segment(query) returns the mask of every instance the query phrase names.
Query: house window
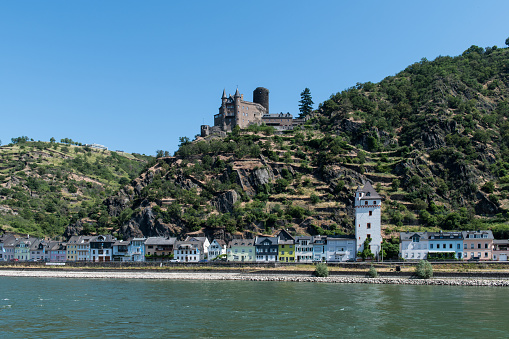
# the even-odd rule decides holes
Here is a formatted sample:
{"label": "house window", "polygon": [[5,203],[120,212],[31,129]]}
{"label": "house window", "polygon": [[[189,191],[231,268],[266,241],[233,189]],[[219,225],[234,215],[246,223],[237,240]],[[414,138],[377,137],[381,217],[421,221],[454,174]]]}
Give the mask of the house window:
{"label": "house window", "polygon": [[372,216],[372,211],[369,211],[369,216]]}
{"label": "house window", "polygon": [[464,244],[464,249],[467,249],[467,244]]}
{"label": "house window", "polygon": [[365,205],[368,205],[368,201],[365,201]]}
{"label": "house window", "polygon": [[449,248],[452,249],[453,247],[453,245],[451,244],[449,244]]}
{"label": "house window", "polygon": [[474,244],[472,242],[471,247],[471,249],[474,249]]}
{"label": "house window", "polygon": [[459,244],[457,244],[457,249],[461,249],[461,245]]}
{"label": "house window", "polygon": [[370,229],[371,227],[371,223],[367,223],[367,229]]}
{"label": "house window", "polygon": [[430,244],[430,249],[433,249],[433,244]]}
{"label": "house window", "polygon": [[487,249],[488,248],[488,244],[486,243],[485,242],[485,247],[483,248]]}
{"label": "house window", "polygon": [[445,249],[446,248],[446,244],[443,244],[443,248]]}
{"label": "house window", "polygon": [[481,247],[481,244],[479,242],[478,244],[478,249],[482,248]]}
{"label": "house window", "polygon": [[378,203],[375,201],[372,203],[375,205]]}
{"label": "house window", "polygon": [[367,234],[367,238],[371,239],[371,235],[369,234]]}

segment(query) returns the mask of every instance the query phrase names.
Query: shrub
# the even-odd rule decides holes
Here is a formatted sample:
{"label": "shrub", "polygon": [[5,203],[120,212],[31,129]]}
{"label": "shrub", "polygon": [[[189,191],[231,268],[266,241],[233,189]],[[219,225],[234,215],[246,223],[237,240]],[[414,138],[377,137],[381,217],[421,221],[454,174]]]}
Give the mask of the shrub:
{"label": "shrub", "polygon": [[320,263],[316,265],[316,266],[314,274],[317,277],[327,277],[329,276],[329,272],[328,267],[326,263]]}
{"label": "shrub", "polygon": [[431,263],[426,260],[421,260],[416,267],[416,268],[415,272],[418,277],[422,279],[428,279],[433,277],[433,269]]}
{"label": "shrub", "polygon": [[368,276],[372,278],[376,278],[378,276],[378,272],[377,271],[373,265],[371,265],[369,270],[368,272]]}

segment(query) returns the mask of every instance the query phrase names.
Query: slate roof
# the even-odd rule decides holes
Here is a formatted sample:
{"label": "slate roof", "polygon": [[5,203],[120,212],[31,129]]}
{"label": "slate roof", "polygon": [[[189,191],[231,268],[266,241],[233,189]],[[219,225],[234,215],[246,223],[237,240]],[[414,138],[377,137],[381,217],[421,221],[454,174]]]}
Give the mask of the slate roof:
{"label": "slate roof", "polygon": [[255,239],[233,239],[229,244],[229,248],[236,246],[254,246]]}
{"label": "slate roof", "polygon": [[[494,239],[493,234],[491,230],[484,230],[480,231],[463,231],[463,238],[466,239],[481,239],[482,237],[482,235],[487,235],[487,238],[483,238],[486,239]],[[481,235],[481,237],[479,238],[475,238],[475,235]]]}
{"label": "slate roof", "polygon": [[175,237],[150,237],[145,241],[145,245],[158,245],[171,246],[175,245],[176,239]]}
{"label": "slate roof", "polygon": [[412,240],[412,237],[416,235],[417,235],[423,240],[428,240],[428,233],[426,232],[400,232],[400,237],[401,241],[408,241]]}
{"label": "slate roof", "polygon": [[359,185],[359,189],[358,187],[357,192],[363,192],[365,193],[361,199],[359,200],[378,199],[382,199],[382,197],[378,194],[369,181],[368,180],[362,189]]}
{"label": "slate roof", "polygon": [[256,237],[255,244],[255,246],[260,245],[265,241],[268,240],[271,244],[269,245],[278,245],[278,238],[276,237],[267,237],[261,236],[263,237]]}

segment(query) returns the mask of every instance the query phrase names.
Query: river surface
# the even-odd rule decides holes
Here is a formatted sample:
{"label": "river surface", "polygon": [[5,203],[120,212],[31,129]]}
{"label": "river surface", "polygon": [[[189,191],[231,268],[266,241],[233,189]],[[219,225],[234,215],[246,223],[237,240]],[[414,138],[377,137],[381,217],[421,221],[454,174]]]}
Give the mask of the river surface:
{"label": "river surface", "polygon": [[185,337],[222,337],[259,338],[282,337],[302,338],[315,337],[386,337],[502,338],[509,336],[509,289],[493,287],[468,287],[310,283],[278,282],[146,280],[68,279],[0,277],[0,338],[87,338],[119,337],[130,338]]}

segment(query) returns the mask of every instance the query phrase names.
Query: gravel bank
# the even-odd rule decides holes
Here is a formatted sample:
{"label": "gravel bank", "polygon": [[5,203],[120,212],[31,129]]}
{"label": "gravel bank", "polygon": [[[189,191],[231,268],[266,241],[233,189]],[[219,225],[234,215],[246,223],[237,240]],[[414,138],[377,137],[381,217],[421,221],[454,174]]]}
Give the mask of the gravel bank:
{"label": "gravel bank", "polygon": [[185,280],[226,280],[259,281],[305,282],[338,283],[346,284],[351,283],[384,284],[409,285],[436,285],[459,286],[486,286],[509,287],[509,280],[493,279],[443,279],[437,278],[425,280],[418,279],[398,278],[381,278],[349,277],[335,276],[324,278],[300,275],[290,275],[272,274],[259,275],[244,273],[232,273],[194,272],[190,273],[176,272],[133,272],[111,271],[66,271],[32,270],[28,271],[22,270],[0,270],[0,276],[21,277],[72,278],[103,279],[162,279]]}

